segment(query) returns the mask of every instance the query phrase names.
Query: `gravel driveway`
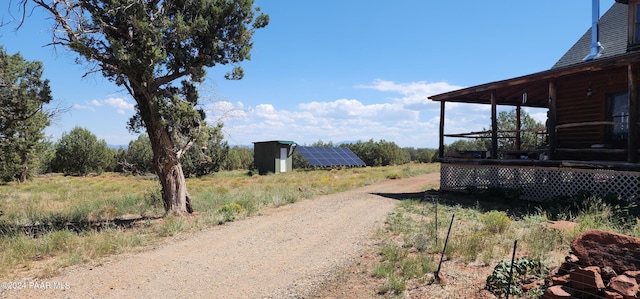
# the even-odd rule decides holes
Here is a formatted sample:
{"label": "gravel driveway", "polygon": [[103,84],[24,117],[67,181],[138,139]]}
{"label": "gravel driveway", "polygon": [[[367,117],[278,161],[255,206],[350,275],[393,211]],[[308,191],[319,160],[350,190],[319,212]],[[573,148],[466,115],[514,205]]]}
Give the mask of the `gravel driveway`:
{"label": "gravel driveway", "polygon": [[17,298],[296,298],[307,297],[323,285],[341,265],[345,265],[358,256],[364,245],[371,241],[370,236],[383,222],[399,201],[379,194],[420,192],[429,183],[437,182],[439,174],[433,173],[411,178],[385,181],[353,190],[319,197],[276,208],[265,209],[261,215],[215,227],[188,235],[185,239],[168,242],[156,249],[141,253],[120,255],[99,266],[85,265],[68,269],[61,275],[44,281],[26,282],[43,284],[40,289],[30,285],[20,290],[6,291],[0,297]]}

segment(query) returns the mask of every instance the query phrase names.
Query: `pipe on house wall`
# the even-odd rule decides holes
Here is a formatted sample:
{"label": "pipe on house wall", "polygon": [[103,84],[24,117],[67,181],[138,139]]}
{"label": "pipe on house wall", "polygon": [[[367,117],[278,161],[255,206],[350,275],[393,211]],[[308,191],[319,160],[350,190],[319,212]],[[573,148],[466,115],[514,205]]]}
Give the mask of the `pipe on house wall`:
{"label": "pipe on house wall", "polygon": [[598,31],[598,26],[600,15],[600,5],[599,0],[592,0],[592,15],[591,44],[590,51],[588,55],[582,61],[589,61],[599,57],[604,49],[599,41]]}

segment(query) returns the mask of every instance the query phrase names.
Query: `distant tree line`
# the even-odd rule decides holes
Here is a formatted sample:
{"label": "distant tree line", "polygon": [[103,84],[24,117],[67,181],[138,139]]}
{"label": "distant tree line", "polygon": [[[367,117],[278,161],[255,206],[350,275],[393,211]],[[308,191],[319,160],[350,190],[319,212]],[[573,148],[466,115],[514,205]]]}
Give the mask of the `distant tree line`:
{"label": "distant tree line", "polygon": [[[65,132],[57,142],[53,143],[43,139],[38,147],[35,172],[39,174],[50,173],[62,173],[66,175],[82,176],[92,174],[98,175],[104,172],[116,172],[135,175],[154,174],[152,163],[153,155],[148,137],[143,133],[129,143],[127,147],[112,148],[108,146],[105,140],[100,140],[86,128],[76,127],[69,132]],[[253,148],[238,146],[230,146],[223,138],[222,129],[224,124],[219,124],[207,127],[206,138],[198,141],[197,146],[192,147],[182,160],[184,172],[187,177],[200,177],[224,170],[252,170],[254,166]],[[430,163],[436,153],[436,149],[406,147],[402,148],[393,142],[382,140],[376,141],[372,139],[365,142],[359,141],[355,143],[338,145],[341,147],[347,147],[363,160],[367,166],[378,166],[397,165],[409,163]],[[307,168],[312,167],[298,153],[294,152],[293,160],[295,168]],[[311,146],[335,147],[332,142],[318,141]],[[10,176],[6,176],[2,179],[8,182],[15,179]]]}
{"label": "distant tree line", "polygon": [[[368,166],[376,166],[399,165],[410,163],[431,163],[437,153],[436,149],[407,147],[399,147],[396,143],[384,140],[375,141],[371,139],[365,142],[361,141],[354,143],[347,143],[336,146],[348,148]],[[312,166],[298,153],[294,151],[293,160],[293,164],[294,168],[308,168]],[[332,142],[324,142],[320,140],[309,146],[322,147],[336,147]]]}
{"label": "distant tree line", "polygon": [[[62,173],[66,175],[81,176],[92,174],[98,175],[104,172],[118,172],[126,174],[154,174],[152,163],[153,156],[149,139],[146,134],[141,134],[134,140],[130,141],[127,147],[112,148],[108,146],[105,140],[100,140],[86,128],[76,127],[69,132],[65,132],[57,142],[51,142],[45,138],[43,134],[28,153],[27,161],[24,165],[29,165],[27,178],[37,174],[54,173]],[[192,177],[199,177],[223,170],[251,169],[253,165],[253,149],[246,147],[230,146],[223,139],[222,124],[206,127],[207,133],[181,159],[185,176]],[[26,176],[23,172],[24,166],[16,163],[19,167],[8,168],[4,166],[0,167],[1,180],[7,182],[17,180],[22,182],[21,178]],[[1,164],[9,164],[7,159],[18,155],[2,149],[0,160]],[[15,143],[12,148],[19,147]]]}
{"label": "distant tree line", "polygon": [[[34,166],[30,174],[61,173],[67,175],[82,176],[92,174],[98,175],[104,172],[116,172],[135,175],[154,174],[151,145],[148,136],[143,133],[129,143],[127,147],[112,148],[108,146],[105,140],[100,140],[86,128],[76,127],[69,132],[65,132],[57,142],[51,142],[42,137],[32,155],[38,158],[31,162]],[[254,166],[254,155],[252,147],[230,146],[223,138],[222,129],[224,124],[220,123],[214,126],[207,126],[205,137],[198,141],[182,158],[183,169],[186,177],[200,177],[224,170],[252,170]],[[406,147],[402,148],[393,142],[382,140],[376,141],[372,140],[340,145],[338,147],[347,147],[363,160],[367,166],[376,166],[397,165],[409,163],[430,163],[436,153],[436,149]],[[294,168],[308,168],[312,166],[295,151],[293,158]],[[20,169],[10,171],[3,169],[3,181],[12,181],[21,176]],[[318,141],[311,146],[334,147],[332,142]]]}
{"label": "distant tree line", "polygon": [[[104,140],[98,140],[96,136],[84,128],[76,127],[68,133],[64,133],[58,142],[51,146],[45,155],[50,156],[50,164],[43,168],[50,172],[58,172],[67,175],[86,175],[92,173],[99,174],[105,171],[129,174],[154,174],[153,161],[153,155],[149,138],[146,134],[141,134],[134,140],[130,141],[127,147],[110,148]],[[250,148],[230,147],[223,138],[222,129],[224,124],[220,123],[214,126],[205,126],[203,137],[197,141],[181,159],[184,174],[188,177],[199,177],[207,175],[223,170],[250,169],[253,162],[253,152]]]}

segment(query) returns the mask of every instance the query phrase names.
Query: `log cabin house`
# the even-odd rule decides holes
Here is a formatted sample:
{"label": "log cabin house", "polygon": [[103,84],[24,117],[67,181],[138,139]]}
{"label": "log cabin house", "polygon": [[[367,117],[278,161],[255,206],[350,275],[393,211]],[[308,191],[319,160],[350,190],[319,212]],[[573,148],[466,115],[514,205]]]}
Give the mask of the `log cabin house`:
{"label": "log cabin house", "polygon": [[[600,18],[599,1],[593,0],[593,25],[551,69],[528,75],[466,88],[432,96],[428,99],[440,102],[439,160],[441,164],[441,191],[463,191],[470,187],[482,188],[493,187],[520,189],[523,198],[537,200],[548,200],[558,196],[571,196],[582,190],[597,194],[615,193],[625,198],[637,200],[640,191],[639,134],[640,124],[638,98],[640,83],[640,0],[619,0]],[[488,132],[447,133],[445,120],[447,103],[451,102],[491,105],[491,128]],[[520,151],[520,137],[523,132],[520,123],[521,107],[532,107],[548,109],[546,127],[536,130],[544,136],[545,143],[534,150]],[[512,132],[517,148],[508,150],[499,148],[498,138],[502,138],[497,123],[496,106],[510,106],[516,109],[516,130]],[[444,149],[445,138],[489,138],[492,146],[479,150],[479,154],[466,156],[447,156]]]}

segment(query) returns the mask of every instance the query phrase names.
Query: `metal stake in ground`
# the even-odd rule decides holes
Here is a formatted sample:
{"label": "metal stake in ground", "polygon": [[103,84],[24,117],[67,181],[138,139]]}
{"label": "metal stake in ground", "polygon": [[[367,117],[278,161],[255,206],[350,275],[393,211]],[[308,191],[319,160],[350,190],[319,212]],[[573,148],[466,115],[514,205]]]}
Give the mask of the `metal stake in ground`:
{"label": "metal stake in ground", "polygon": [[435,225],[435,241],[436,247],[438,244],[438,206],[437,197],[433,197],[435,214],[435,219],[434,217]]}
{"label": "metal stake in ground", "polygon": [[513,273],[514,263],[517,246],[517,240],[515,240],[514,243],[513,251],[512,256],[510,271],[508,284],[506,292],[506,299],[508,299],[510,294],[511,282],[512,284],[513,278]]}
{"label": "metal stake in ground", "polygon": [[452,215],[449,228],[447,234],[443,248],[439,264],[438,268],[435,274],[435,278],[439,281],[443,281],[444,280],[444,276],[441,276],[440,272],[442,263],[443,261],[444,255],[448,241],[455,215],[456,214],[452,214]]}

